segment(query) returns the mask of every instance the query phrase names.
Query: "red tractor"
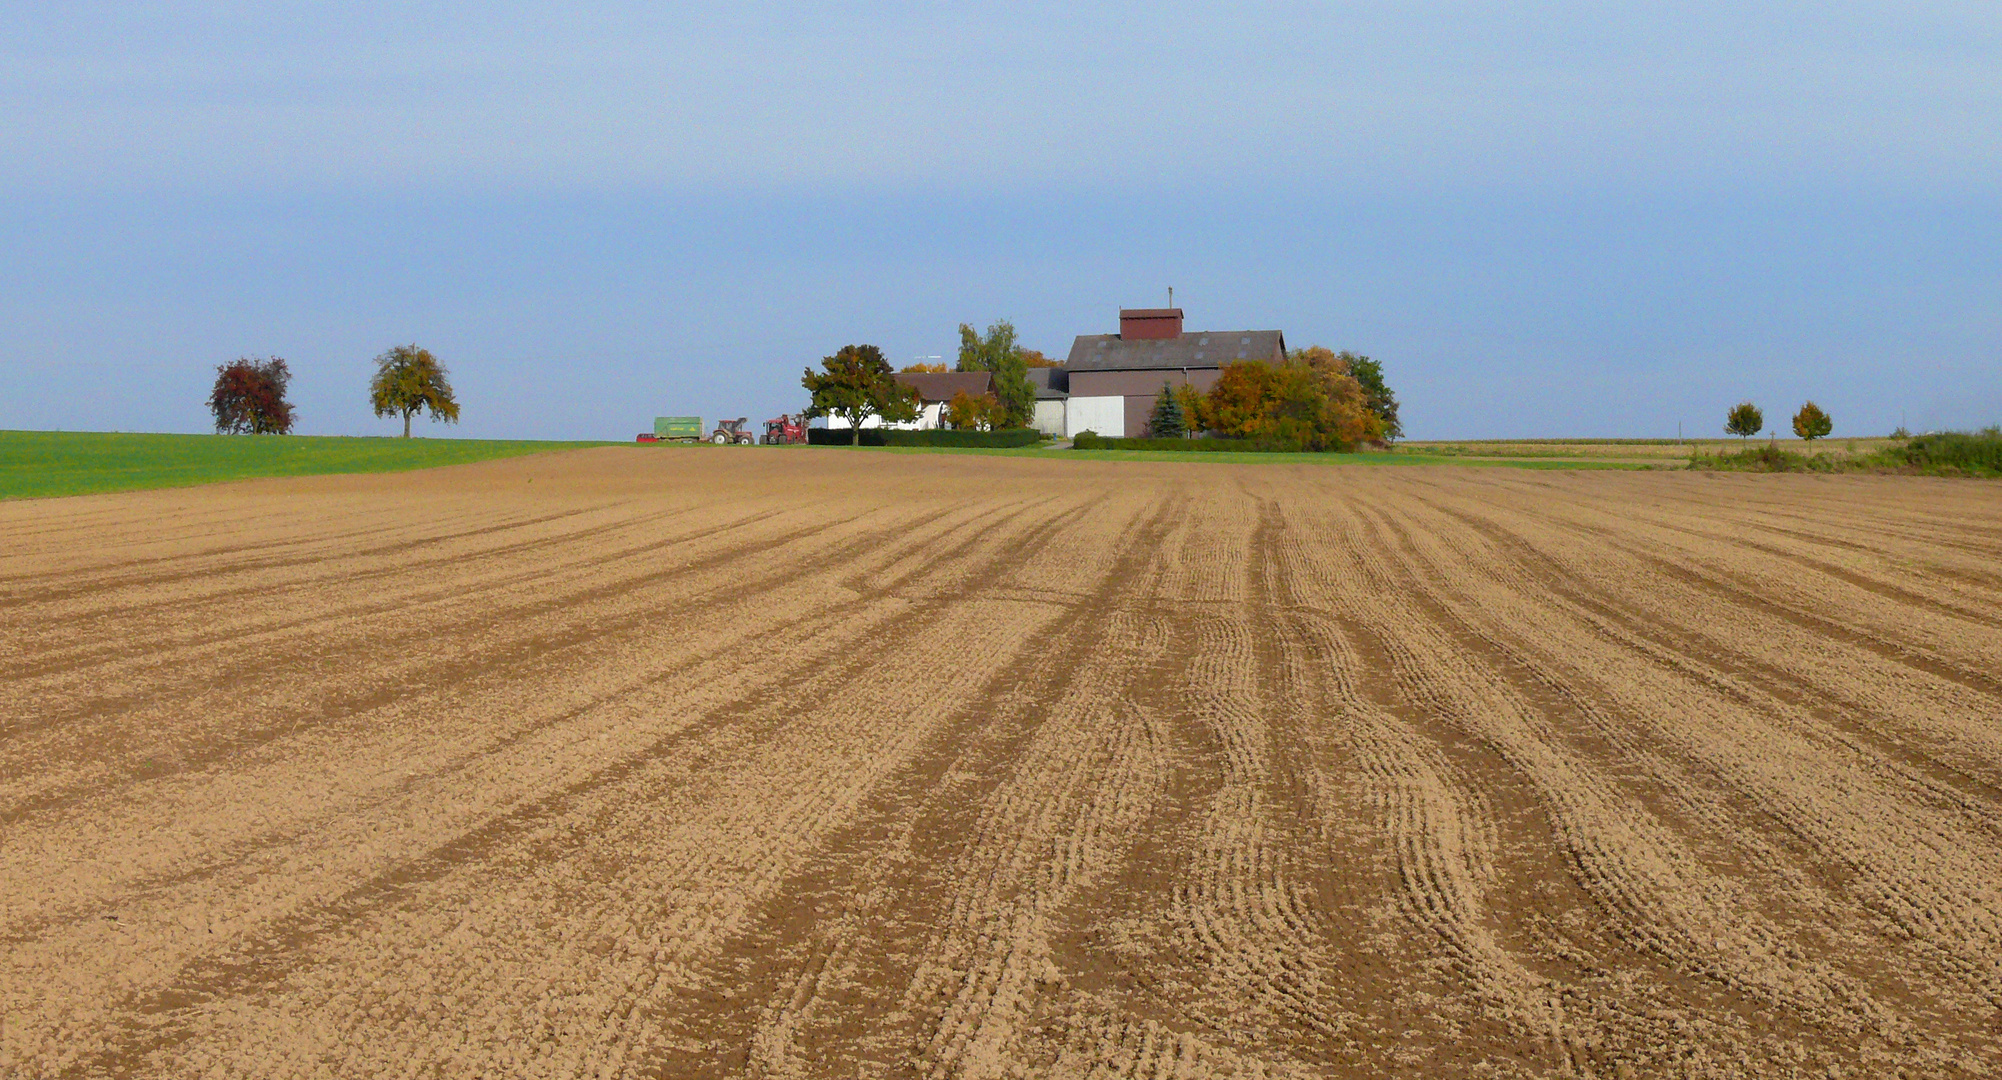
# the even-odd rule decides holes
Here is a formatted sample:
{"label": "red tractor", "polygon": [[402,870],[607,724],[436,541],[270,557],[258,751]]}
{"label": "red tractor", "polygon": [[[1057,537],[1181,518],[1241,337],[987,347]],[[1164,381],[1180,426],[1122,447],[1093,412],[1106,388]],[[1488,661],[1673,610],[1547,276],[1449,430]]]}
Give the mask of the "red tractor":
{"label": "red tractor", "polygon": [[726,445],[730,444],[751,445],[754,440],[752,433],[744,428],[749,418],[738,418],[733,420],[718,420],[718,426],[711,434],[710,441],[717,445]]}
{"label": "red tractor", "polygon": [[767,445],[784,445],[807,444],[808,438],[805,414],[792,415],[788,414],[765,422],[765,432],[761,441]]}

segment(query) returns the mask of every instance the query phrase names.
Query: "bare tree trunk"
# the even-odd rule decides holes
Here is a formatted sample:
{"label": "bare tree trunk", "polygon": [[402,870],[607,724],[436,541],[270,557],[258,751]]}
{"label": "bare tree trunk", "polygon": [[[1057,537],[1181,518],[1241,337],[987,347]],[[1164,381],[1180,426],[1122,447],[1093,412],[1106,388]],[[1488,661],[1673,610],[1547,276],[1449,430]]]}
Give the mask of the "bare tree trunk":
{"label": "bare tree trunk", "polygon": [[408,439],[411,433],[411,410],[405,409],[403,415],[404,425],[403,438]]}
{"label": "bare tree trunk", "polygon": [[851,415],[851,446],[859,447],[859,435],[862,416],[858,415]]}

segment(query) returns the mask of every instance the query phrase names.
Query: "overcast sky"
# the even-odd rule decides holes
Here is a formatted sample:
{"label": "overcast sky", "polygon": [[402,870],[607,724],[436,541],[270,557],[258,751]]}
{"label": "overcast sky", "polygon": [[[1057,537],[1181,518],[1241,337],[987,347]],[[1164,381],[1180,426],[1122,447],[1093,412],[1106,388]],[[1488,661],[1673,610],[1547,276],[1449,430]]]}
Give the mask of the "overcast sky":
{"label": "overcast sky", "polygon": [[877,342],[898,363],[953,351],[957,323],[1012,318],[1030,345],[1061,356],[1075,335],[1115,330],[1118,307],[1161,304],[1172,285],[1193,329],[1281,329],[1291,344],[1350,348],[1382,359],[1414,437],[1716,434],[1729,405],[1750,396],[1775,420],[1811,396],[1834,414],[1837,436],[2002,421],[2002,5],[1989,2],[1682,3],[1085,5],[957,3],[662,4],[13,3],[0,17],[0,427],[200,431],[213,365],[245,354],[289,359],[304,432],[390,433],[365,405],[370,357],[395,343],[420,342],[452,367],[465,419],[434,434],[627,438],[662,413],[765,417],[803,406],[799,370],[847,342]]}

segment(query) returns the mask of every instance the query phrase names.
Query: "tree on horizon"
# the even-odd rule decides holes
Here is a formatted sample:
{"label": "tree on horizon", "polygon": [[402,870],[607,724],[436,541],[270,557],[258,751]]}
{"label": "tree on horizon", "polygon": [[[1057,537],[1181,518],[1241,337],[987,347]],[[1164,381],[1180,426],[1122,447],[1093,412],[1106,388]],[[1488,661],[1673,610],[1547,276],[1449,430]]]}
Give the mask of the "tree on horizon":
{"label": "tree on horizon", "polygon": [[1832,431],[1832,419],[1811,400],[1803,405],[1793,419],[1792,426],[1796,435],[1810,443],[1815,439],[1828,436]]}
{"label": "tree on horizon", "polygon": [[370,386],[371,403],[377,417],[400,415],[403,421],[403,438],[411,438],[411,416],[418,411],[428,411],[433,421],[457,422],[460,410],[449,382],[447,369],[427,350],[412,344],[392,348],[375,358],[377,369]]}
{"label": "tree on horizon", "polygon": [[260,360],[248,357],[217,366],[217,375],[208,404],[218,433],[247,434],[289,434],[295,422],[295,410],[286,398],[291,375],[285,360],[275,356]]}
{"label": "tree on horizon", "polygon": [[1762,411],[1752,401],[1746,400],[1732,408],[1728,414],[1725,429],[1727,434],[1737,435],[1743,439],[1760,432],[1764,426]]}

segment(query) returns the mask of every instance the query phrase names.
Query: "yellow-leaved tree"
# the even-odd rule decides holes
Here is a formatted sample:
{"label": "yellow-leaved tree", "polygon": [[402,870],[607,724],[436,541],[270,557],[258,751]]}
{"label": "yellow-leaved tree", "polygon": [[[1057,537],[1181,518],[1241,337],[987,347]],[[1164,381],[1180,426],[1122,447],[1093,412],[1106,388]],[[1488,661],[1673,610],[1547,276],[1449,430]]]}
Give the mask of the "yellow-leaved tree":
{"label": "yellow-leaved tree", "polygon": [[413,344],[392,348],[375,359],[377,369],[370,386],[371,402],[377,416],[401,415],[403,422],[403,438],[410,438],[412,413],[428,410],[433,420],[458,421],[460,410],[449,382],[447,369],[427,350]]}

